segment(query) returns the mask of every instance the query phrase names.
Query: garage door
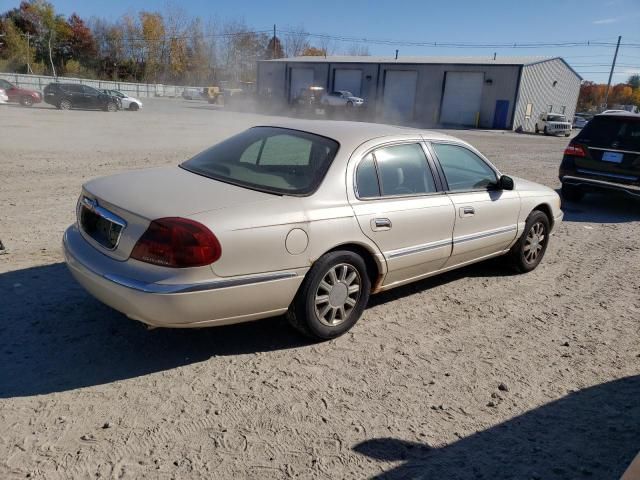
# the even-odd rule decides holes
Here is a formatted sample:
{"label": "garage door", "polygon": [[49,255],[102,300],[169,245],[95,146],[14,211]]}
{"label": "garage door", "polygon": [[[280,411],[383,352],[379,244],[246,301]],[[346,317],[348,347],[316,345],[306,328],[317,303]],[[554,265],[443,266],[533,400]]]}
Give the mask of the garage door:
{"label": "garage door", "polygon": [[302,89],[305,89],[313,84],[314,80],[314,70],[309,68],[292,68],[290,72],[290,81],[289,100],[291,101],[298,97]]}
{"label": "garage door", "polygon": [[334,72],[334,82],[333,91],[345,90],[349,91],[356,96],[361,96],[362,72],[361,70],[351,69],[336,69]]}
{"label": "garage door", "polygon": [[476,116],[480,111],[484,76],[484,72],[446,72],[445,83],[445,88],[441,111],[440,122],[444,124],[460,125],[465,126],[474,126],[476,122]]}
{"label": "garage door", "polygon": [[386,70],[385,75],[383,97],[383,113],[386,120],[391,121],[408,121],[413,119],[414,113],[416,89],[418,73],[414,71]]}

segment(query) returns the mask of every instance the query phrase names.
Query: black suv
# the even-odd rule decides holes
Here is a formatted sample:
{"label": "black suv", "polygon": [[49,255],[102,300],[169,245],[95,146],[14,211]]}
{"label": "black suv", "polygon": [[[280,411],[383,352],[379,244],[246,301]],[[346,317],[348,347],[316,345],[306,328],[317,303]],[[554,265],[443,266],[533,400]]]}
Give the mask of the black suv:
{"label": "black suv", "polygon": [[566,149],[559,171],[559,177],[562,183],[562,196],[571,201],[578,201],[588,191],[621,191],[640,199],[640,115],[626,112],[597,114],[570,143]]}
{"label": "black suv", "polygon": [[93,109],[100,109],[106,111],[118,111],[118,100],[111,96],[103,93],[89,86],[77,84],[51,83],[44,88],[44,101],[62,110],[67,110],[72,108]]}

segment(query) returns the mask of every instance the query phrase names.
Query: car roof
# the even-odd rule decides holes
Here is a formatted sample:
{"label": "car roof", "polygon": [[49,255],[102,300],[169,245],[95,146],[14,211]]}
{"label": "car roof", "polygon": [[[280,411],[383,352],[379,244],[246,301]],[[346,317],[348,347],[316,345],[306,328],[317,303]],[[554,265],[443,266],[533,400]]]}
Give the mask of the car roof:
{"label": "car roof", "polygon": [[351,145],[356,146],[372,139],[402,135],[412,135],[421,136],[428,140],[453,140],[462,143],[466,143],[456,138],[442,133],[429,130],[423,130],[410,127],[398,126],[383,124],[360,122],[324,120],[283,120],[276,122],[257,126],[284,128],[303,131],[334,139],[342,145]]}
{"label": "car roof", "polygon": [[618,110],[616,111],[606,111],[600,114],[596,115],[598,117],[621,117],[640,118],[640,114],[622,110]]}

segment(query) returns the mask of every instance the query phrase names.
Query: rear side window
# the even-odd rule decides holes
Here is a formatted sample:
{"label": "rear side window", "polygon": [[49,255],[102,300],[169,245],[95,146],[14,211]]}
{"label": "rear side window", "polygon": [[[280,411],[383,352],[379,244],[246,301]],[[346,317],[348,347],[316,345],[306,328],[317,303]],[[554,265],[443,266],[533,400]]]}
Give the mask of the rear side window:
{"label": "rear side window", "polygon": [[320,185],[339,148],[339,144],[331,139],[305,132],[273,127],[256,127],[228,139],[204,151],[181,165],[185,169],[207,177],[270,193],[300,195],[310,194]]}
{"label": "rear side window", "polygon": [[376,168],[374,159],[372,154],[369,154],[362,160],[358,166],[356,174],[357,195],[362,198],[372,198],[380,196],[380,190]]}
{"label": "rear side window", "polygon": [[497,179],[496,174],[490,166],[476,154],[464,147],[450,144],[440,144],[434,143],[433,147],[443,170],[448,184],[451,191],[464,191],[484,189],[495,183]]}
{"label": "rear side window", "polygon": [[636,152],[640,151],[640,118],[636,119],[622,116],[617,117],[611,116],[596,116],[585,126],[575,140],[578,142],[593,146],[618,149],[628,149]]}
{"label": "rear side window", "polygon": [[437,191],[432,174],[422,147],[418,144],[403,144],[378,149],[361,160],[356,173],[356,185],[359,198],[385,196],[396,196],[432,193]]}
{"label": "rear side window", "polygon": [[83,93],[83,90],[82,85],[65,85],[62,87],[64,91],[72,93]]}

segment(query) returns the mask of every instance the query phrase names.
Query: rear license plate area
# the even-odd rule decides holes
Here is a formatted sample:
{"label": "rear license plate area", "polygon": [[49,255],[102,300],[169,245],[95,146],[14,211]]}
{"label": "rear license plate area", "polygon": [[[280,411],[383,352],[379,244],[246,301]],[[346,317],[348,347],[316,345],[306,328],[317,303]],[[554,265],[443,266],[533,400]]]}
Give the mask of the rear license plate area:
{"label": "rear license plate area", "polygon": [[86,207],[82,205],[80,215],[80,223],[84,232],[101,245],[110,250],[115,249],[118,243],[122,229],[122,226],[112,222],[92,211]]}
{"label": "rear license plate area", "polygon": [[617,152],[604,151],[602,155],[602,161],[613,163],[622,163],[624,157],[623,153]]}

